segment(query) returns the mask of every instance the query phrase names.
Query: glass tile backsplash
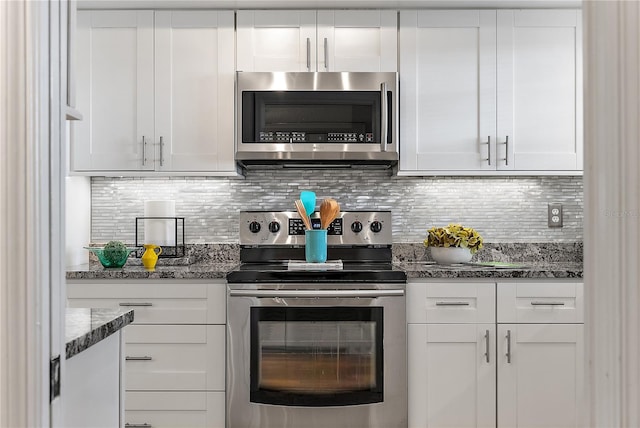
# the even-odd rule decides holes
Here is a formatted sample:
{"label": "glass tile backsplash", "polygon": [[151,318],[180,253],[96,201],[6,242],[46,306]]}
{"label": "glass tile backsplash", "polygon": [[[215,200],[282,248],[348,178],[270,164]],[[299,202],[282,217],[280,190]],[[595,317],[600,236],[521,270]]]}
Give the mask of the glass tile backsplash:
{"label": "glass tile backsplash", "polygon": [[[144,200],[175,200],[176,216],[185,217],[186,243],[238,243],[238,211],[243,210],[295,210],[294,201],[302,190],[308,189],[316,192],[319,201],[325,197],[334,197],[344,210],[392,210],[394,243],[422,242],[428,228],[455,222],[477,229],[487,242],[575,242],[583,239],[583,190],[582,177],[551,176],[537,177],[390,177],[385,171],[281,170],[250,171],[244,179],[211,177],[125,178],[93,177],[91,181],[92,201],[91,236],[92,242],[105,242],[113,239],[134,242],[135,218],[144,216]],[[562,203],[564,210],[564,228],[548,228],[547,223],[547,204],[553,202]]]}

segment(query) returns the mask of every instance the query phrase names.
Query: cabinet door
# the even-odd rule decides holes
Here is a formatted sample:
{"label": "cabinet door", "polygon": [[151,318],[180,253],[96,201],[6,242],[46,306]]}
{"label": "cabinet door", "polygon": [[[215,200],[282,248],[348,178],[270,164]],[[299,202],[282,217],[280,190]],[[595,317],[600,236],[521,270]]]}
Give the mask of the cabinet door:
{"label": "cabinet door", "polygon": [[583,324],[498,324],[498,427],[518,427],[559,428],[578,427],[582,401],[584,357]]}
{"label": "cabinet door", "polygon": [[234,171],[233,111],[234,95],[234,24],[233,11],[157,11],[155,15],[155,103],[156,171]]}
{"label": "cabinet door", "polygon": [[400,11],[400,44],[401,124],[400,171],[495,169],[496,85],[496,12],[487,10],[469,10],[447,11]]}
{"label": "cabinet door", "polygon": [[496,422],[495,407],[496,388],[495,331],[495,324],[408,324],[408,412],[409,428],[470,427],[495,427]]}
{"label": "cabinet door", "polygon": [[84,120],[74,124],[72,157],[71,161],[72,169],[77,171],[100,170],[122,171],[131,170],[148,170],[154,168],[152,148],[154,139],[153,94],[153,11],[79,11],[77,17],[78,26],[76,39],[77,53],[76,87],[77,93],[77,109],[83,112]]}
{"label": "cabinet door", "polygon": [[398,70],[397,63],[397,12],[392,10],[344,10],[340,11],[317,11],[317,18],[317,36],[318,71],[394,72]]}
{"label": "cabinet door", "polygon": [[316,71],[316,11],[301,11],[267,10],[253,11],[239,10],[237,14],[237,71],[262,71],[266,72],[285,71]]}
{"label": "cabinet door", "polygon": [[503,10],[497,12],[498,116],[497,152],[499,169],[529,170],[582,170],[582,74],[581,21],[580,12],[575,10]]}

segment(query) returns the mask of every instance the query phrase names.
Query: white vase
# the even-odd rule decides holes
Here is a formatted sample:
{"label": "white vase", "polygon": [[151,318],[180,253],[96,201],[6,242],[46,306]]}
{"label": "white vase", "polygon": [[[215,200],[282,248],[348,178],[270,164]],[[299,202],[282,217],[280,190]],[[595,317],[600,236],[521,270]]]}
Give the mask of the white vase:
{"label": "white vase", "polygon": [[431,255],[436,262],[440,264],[444,264],[463,263],[471,261],[472,254],[468,248],[460,247],[430,247]]}

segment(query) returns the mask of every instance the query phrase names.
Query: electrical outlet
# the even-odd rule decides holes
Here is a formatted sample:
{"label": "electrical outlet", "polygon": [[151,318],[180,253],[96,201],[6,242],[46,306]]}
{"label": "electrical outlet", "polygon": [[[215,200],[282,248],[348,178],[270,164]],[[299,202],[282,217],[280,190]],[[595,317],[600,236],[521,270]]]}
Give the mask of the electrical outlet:
{"label": "electrical outlet", "polygon": [[552,228],[559,227],[563,227],[563,208],[562,204],[558,203],[549,203],[548,206],[548,227]]}

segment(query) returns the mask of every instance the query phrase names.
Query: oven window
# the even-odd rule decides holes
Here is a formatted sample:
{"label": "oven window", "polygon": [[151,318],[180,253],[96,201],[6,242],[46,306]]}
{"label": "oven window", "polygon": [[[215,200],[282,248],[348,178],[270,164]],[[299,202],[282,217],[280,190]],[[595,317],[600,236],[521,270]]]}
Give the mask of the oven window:
{"label": "oven window", "polygon": [[260,403],[297,406],[337,406],[383,402],[383,308],[378,307],[251,307],[251,346],[250,401]]}

